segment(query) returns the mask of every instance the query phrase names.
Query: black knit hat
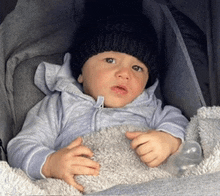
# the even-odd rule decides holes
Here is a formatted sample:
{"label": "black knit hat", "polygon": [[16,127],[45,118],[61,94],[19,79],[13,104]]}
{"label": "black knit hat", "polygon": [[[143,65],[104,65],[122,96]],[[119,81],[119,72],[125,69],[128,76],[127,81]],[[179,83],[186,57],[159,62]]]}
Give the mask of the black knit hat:
{"label": "black knit hat", "polygon": [[93,22],[88,20],[82,24],[76,32],[70,53],[72,54],[71,63],[71,68],[73,76],[77,79],[81,72],[82,67],[87,60],[94,55],[107,51],[112,51],[125,53],[131,55],[135,57],[141,61],[147,66],[150,73],[150,85],[154,82],[157,76],[157,40],[155,31],[148,19],[143,15],[115,15]]}

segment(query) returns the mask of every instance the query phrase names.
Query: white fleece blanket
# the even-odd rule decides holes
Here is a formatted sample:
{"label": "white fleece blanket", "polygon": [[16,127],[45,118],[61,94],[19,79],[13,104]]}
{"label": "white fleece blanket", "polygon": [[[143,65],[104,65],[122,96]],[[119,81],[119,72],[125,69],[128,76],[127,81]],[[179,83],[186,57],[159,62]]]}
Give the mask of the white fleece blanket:
{"label": "white fleece blanket", "polygon": [[[84,144],[93,150],[94,154],[93,159],[97,161],[101,164],[100,175],[96,177],[92,176],[77,176],[76,180],[84,186],[85,190],[84,194],[100,191],[119,184],[132,184],[144,182],[147,182],[156,178],[164,178],[175,177],[166,170],[167,166],[166,163],[156,168],[149,168],[141,162],[133,150],[130,149],[130,141],[126,139],[124,133],[127,131],[133,131],[140,130],[139,128],[130,126],[120,126],[101,130],[92,134],[84,136]],[[181,177],[192,175],[200,175],[220,171],[220,107],[204,107],[199,109],[197,115],[192,118],[187,129],[187,133],[186,140],[194,140],[200,143],[203,151],[204,159],[199,165],[185,171],[185,172]],[[34,195],[81,195],[83,194],[61,180],[55,179],[45,179],[36,181],[32,181],[26,176],[24,172],[19,169],[11,168],[7,163],[2,161],[0,164],[0,195]]]}

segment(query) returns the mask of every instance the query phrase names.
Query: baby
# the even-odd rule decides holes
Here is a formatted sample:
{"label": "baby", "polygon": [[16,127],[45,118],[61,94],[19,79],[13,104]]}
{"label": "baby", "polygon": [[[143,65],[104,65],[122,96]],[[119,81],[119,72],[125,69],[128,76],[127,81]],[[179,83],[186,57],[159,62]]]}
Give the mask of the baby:
{"label": "baby", "polygon": [[53,68],[46,79],[47,84],[53,92],[47,96],[33,108],[29,111],[22,129],[18,135],[8,143],[8,159],[11,166],[21,168],[31,179],[54,178],[62,179],[82,192],[84,188],[75,181],[74,175],[99,175],[100,164],[90,159],[93,155],[92,150],[82,144],[81,136],[108,127],[112,127],[120,125],[133,125],[139,127],[151,127],[149,132],[127,132],[126,136],[131,142],[131,147],[148,167],[157,167],[171,155],[177,151],[184,138],[186,126],[188,122],[178,109],[171,106],[162,107],[162,102],[153,95],[158,84],[157,63],[157,44],[156,33],[148,20],[142,15],[134,15],[126,16],[114,16],[99,20],[94,23],[86,22],[77,30],[71,51],[71,58],[70,67],[73,77],[64,77],[54,76]]}

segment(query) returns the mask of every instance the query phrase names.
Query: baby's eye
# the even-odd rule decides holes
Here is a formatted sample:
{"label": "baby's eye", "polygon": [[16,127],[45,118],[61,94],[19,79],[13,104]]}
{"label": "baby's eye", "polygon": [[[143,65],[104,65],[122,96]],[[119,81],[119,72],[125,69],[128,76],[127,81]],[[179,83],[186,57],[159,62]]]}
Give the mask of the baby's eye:
{"label": "baby's eye", "polygon": [[142,67],[137,65],[133,65],[132,68],[133,69],[136,71],[141,72],[143,71],[143,68]]}
{"label": "baby's eye", "polygon": [[116,61],[114,58],[107,58],[104,60],[108,63],[109,63],[113,64],[117,62]]}

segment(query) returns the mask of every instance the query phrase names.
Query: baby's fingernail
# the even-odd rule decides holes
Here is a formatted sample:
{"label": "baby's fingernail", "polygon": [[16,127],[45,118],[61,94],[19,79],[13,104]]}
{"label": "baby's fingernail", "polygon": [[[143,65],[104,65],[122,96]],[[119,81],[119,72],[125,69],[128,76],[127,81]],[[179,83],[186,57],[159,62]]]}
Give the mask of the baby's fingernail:
{"label": "baby's fingernail", "polygon": [[97,161],[94,166],[94,168],[99,169],[100,167],[100,165]]}
{"label": "baby's fingernail", "polygon": [[94,176],[98,176],[99,175],[99,171],[95,170],[94,175]]}

